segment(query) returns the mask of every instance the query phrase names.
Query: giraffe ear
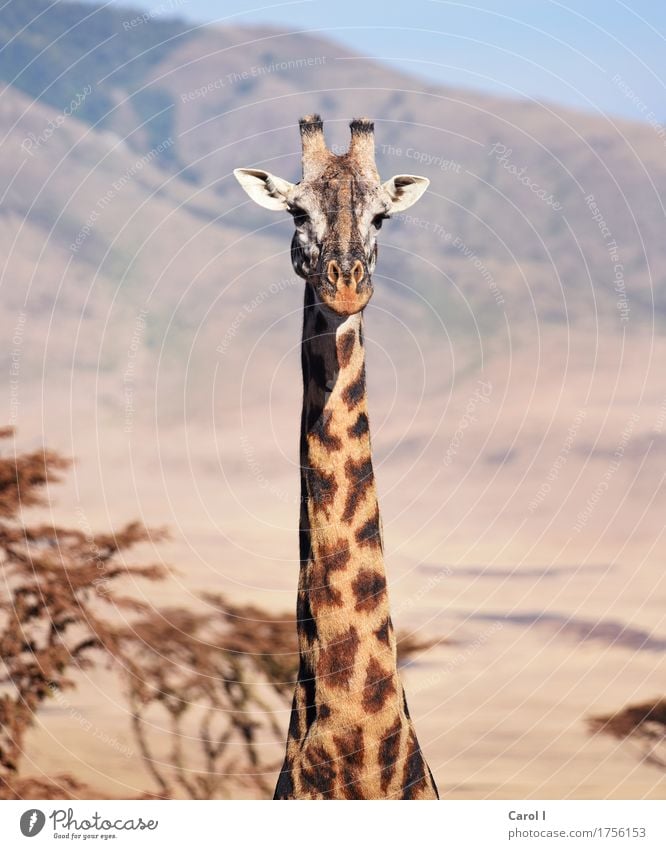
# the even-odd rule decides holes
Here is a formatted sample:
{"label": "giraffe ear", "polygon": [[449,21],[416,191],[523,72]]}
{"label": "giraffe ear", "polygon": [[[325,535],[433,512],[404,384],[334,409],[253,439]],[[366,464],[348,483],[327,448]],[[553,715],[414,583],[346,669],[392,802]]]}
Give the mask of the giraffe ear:
{"label": "giraffe ear", "polygon": [[430,181],[425,177],[410,175],[396,175],[383,184],[383,188],[388,194],[391,200],[391,212],[400,212],[412,206],[418,200],[428,187]]}
{"label": "giraffe ear", "polygon": [[251,199],[261,206],[270,210],[278,211],[287,209],[289,197],[294,188],[294,184],[260,169],[254,169],[238,168],[233,171],[235,177]]}

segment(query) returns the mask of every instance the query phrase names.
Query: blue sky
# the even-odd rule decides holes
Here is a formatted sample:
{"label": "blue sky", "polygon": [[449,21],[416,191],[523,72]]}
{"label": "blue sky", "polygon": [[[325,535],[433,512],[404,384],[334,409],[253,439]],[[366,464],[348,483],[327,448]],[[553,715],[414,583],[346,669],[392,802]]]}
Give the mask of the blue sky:
{"label": "blue sky", "polygon": [[362,54],[372,56],[432,81],[508,95],[558,102],[589,110],[622,115],[634,119],[666,122],[666,4],[661,0],[592,0],[560,2],[553,0],[477,0],[469,3],[432,0],[294,0],[264,4],[258,0],[121,0],[117,5],[130,5],[155,12],[162,9],[190,20],[223,23],[272,24],[292,30],[310,30],[326,34]]}

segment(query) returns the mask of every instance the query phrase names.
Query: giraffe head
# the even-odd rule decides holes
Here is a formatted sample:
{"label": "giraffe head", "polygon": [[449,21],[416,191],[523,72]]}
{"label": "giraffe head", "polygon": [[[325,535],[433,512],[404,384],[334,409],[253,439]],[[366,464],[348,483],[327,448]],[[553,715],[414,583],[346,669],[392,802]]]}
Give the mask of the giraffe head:
{"label": "giraffe head", "polygon": [[365,118],[351,121],[351,141],[348,151],[341,155],[333,154],[325,144],[322,119],[317,114],[300,119],[303,178],[295,184],[260,169],[235,169],[234,174],[251,199],[267,209],[288,212],[293,218],[295,229],[291,247],[292,262],[295,270],[313,288],[316,301],[342,316],[358,313],[366,306],[373,292],[372,275],[377,260],[377,234],[384,220],[414,204],[428,187],[429,180],[421,176],[399,175],[381,183],[375,164],[373,123]]}

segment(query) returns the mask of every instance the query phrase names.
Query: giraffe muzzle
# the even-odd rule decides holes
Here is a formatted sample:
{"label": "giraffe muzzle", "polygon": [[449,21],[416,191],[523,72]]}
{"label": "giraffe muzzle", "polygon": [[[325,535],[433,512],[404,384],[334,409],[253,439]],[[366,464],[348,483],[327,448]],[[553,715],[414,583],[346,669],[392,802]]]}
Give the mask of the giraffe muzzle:
{"label": "giraffe muzzle", "polygon": [[347,260],[341,259],[329,259],[323,262],[322,272],[315,283],[321,301],[330,309],[339,315],[348,316],[359,312],[367,305],[373,292],[371,278],[366,265],[362,260],[351,258]]}

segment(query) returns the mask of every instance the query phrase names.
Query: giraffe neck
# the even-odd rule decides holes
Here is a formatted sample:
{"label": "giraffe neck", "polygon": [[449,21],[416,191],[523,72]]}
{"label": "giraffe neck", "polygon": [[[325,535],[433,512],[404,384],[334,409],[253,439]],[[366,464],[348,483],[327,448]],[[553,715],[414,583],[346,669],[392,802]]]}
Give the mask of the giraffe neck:
{"label": "giraffe neck", "polygon": [[275,798],[435,798],[436,792],[413,732],[397,670],[396,645],[389,612],[377,497],[372,465],[367,406],[362,314],[340,318],[314,303],[310,285],[306,287],[302,349],[304,390],[300,447],[301,481],[300,538],[300,571],[297,612],[300,662],[285,761]]}
{"label": "giraffe neck", "polygon": [[[390,637],[391,632],[377,497],[372,462],[366,393],[365,362],[362,317],[360,313],[341,320],[306,302],[302,351],[304,387],[301,439],[301,573],[300,577],[301,607],[299,614],[301,654],[311,668],[320,696],[325,692],[336,702],[343,691],[348,712],[353,703],[358,711],[381,707],[381,697],[397,699],[395,655]],[[368,689],[359,677],[368,668],[383,684]]]}

